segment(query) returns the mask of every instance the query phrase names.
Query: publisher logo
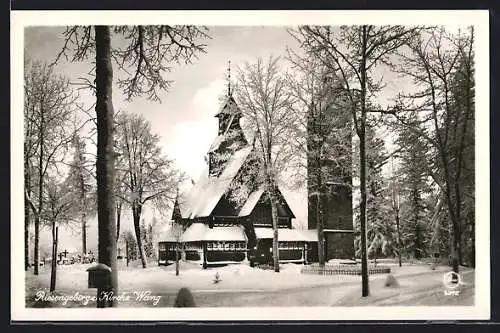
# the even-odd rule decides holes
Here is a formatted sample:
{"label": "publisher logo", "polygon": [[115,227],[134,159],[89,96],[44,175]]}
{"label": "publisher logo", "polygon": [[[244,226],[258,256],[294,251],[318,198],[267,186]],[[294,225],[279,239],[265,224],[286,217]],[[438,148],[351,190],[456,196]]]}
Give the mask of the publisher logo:
{"label": "publisher logo", "polygon": [[445,288],[444,294],[447,296],[458,296],[460,291],[456,289],[462,284],[462,282],[461,275],[455,272],[451,271],[449,272],[444,274],[443,277],[443,284],[446,289]]}

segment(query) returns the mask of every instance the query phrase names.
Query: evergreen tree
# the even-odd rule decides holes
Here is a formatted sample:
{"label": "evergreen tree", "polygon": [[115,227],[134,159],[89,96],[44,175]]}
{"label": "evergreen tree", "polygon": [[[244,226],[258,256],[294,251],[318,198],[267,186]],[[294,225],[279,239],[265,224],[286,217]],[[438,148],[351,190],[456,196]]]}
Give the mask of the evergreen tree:
{"label": "evergreen tree", "polygon": [[[425,141],[414,131],[408,129],[408,127],[400,127],[395,143],[398,147],[400,164],[397,180],[400,184],[405,209],[402,210],[403,232],[403,245],[408,255],[412,255],[416,260],[429,255],[429,241],[428,228],[430,217],[430,213],[425,199],[431,194],[431,188],[429,182],[429,166],[427,153],[429,148]],[[417,116],[413,115],[409,121],[415,126],[419,126]]]}
{"label": "evergreen tree", "polygon": [[[474,241],[473,229],[474,187],[474,129],[474,31],[472,26],[467,34],[451,34],[443,27],[423,31],[415,38],[407,43],[410,52],[401,55],[401,60],[398,71],[412,79],[418,91],[400,96],[394,114],[400,123],[415,132],[429,144],[432,157],[428,159],[430,174],[440,191],[439,199],[445,209],[446,220],[449,224],[450,243],[449,248],[451,263],[454,272],[459,272],[459,266],[463,264],[464,247],[467,240],[469,249]],[[413,113],[422,114],[422,126],[415,126],[406,118]],[[434,214],[433,223],[438,226],[440,214]],[[469,230],[468,234],[463,230]]]}
{"label": "evergreen tree", "polygon": [[96,205],[95,196],[93,192],[92,180],[92,176],[89,170],[88,171],[89,164],[85,155],[86,151],[86,145],[82,138],[75,132],[72,143],[74,151],[73,160],[70,165],[68,178],[66,183],[70,190],[70,194],[77,210],[80,216],[81,229],[82,245],[81,251],[84,256],[87,252],[87,220],[91,215],[95,213]]}
{"label": "evergreen tree", "polygon": [[[390,256],[395,254],[397,250],[396,245],[396,233],[395,222],[392,216],[390,202],[390,193],[387,191],[388,187],[387,182],[382,173],[382,167],[388,162],[388,156],[383,139],[377,135],[374,124],[371,124],[366,127],[367,145],[367,183],[368,187],[367,196],[367,233],[368,255],[374,259],[383,256]],[[359,236],[356,240],[357,255],[361,254],[361,246]],[[359,214],[356,223],[357,228],[360,228],[359,218]]]}

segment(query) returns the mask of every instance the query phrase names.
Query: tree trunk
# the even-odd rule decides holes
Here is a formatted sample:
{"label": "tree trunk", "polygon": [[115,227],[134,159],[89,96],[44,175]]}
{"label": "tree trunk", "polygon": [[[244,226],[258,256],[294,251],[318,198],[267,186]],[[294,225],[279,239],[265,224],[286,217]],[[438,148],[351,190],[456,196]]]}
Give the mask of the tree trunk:
{"label": "tree trunk", "polygon": [[117,236],[117,242],[119,239],[120,230],[121,218],[121,213],[122,205],[123,204],[119,203],[116,208],[116,220]]}
{"label": "tree trunk", "polygon": [[397,233],[398,241],[397,239],[398,245],[398,259],[399,267],[403,266],[402,265],[402,244],[401,239],[400,224],[399,209],[395,209]]}
{"label": "tree trunk", "polygon": [[175,250],[176,256],[176,264],[175,268],[176,272],[176,276],[180,275],[179,274],[179,256],[178,243],[176,243],[176,252]]}
{"label": "tree trunk", "polygon": [[452,268],[454,272],[459,273],[459,266],[461,263],[461,256],[460,251],[461,253],[460,240],[460,233],[459,229],[458,222],[452,220],[452,246],[451,250],[452,254]]}
{"label": "tree trunk", "polygon": [[362,55],[362,59],[360,71],[361,75],[361,123],[358,133],[360,149],[360,197],[361,195],[360,208],[361,254],[362,286],[362,296],[364,297],[369,296],[369,286],[367,248],[367,233],[366,226],[367,222],[366,215],[367,198],[366,187],[366,138],[365,134],[366,116],[366,55],[366,43],[367,37],[366,26],[362,27],[363,40],[361,53]]}
{"label": "tree trunk", "polygon": [[29,268],[30,266],[29,259],[29,231],[30,213],[30,209],[28,204],[26,201],[28,200],[25,200],[24,209],[24,215],[25,213],[24,220],[24,249],[25,269],[26,272]]}
{"label": "tree trunk", "polygon": [[44,115],[43,108],[41,108],[40,113],[40,122],[39,126],[40,140],[40,152],[38,164],[38,177],[39,175],[38,184],[38,205],[34,223],[35,230],[34,255],[34,275],[39,275],[39,237],[40,219],[40,215],[42,211],[43,201],[43,169],[44,147]]}
{"label": "tree trunk", "polygon": [[[449,192],[451,188],[451,182],[448,175],[449,172],[445,164],[445,174],[446,176],[445,181],[446,191],[445,191],[447,203],[448,211],[449,223],[451,223],[450,230],[450,247],[452,259],[452,268],[454,272],[459,273],[460,257],[460,237],[459,220],[460,208],[457,207],[457,213],[455,210],[455,204],[460,205],[460,203],[456,201],[454,203]],[[446,161],[444,158],[441,160]]]}
{"label": "tree trunk", "polygon": [[127,238],[126,240],[126,265],[128,268],[130,259],[129,255],[130,257],[129,250],[129,243]]}
{"label": "tree trunk", "polygon": [[[273,256],[273,264],[275,273],[280,271],[279,262],[279,254],[278,223],[277,206],[276,197],[274,191],[274,184],[268,187],[268,191],[270,200],[271,208],[272,219],[273,233],[273,242],[272,246]],[[272,184],[270,179],[268,179],[268,184]]]}
{"label": "tree trunk", "polygon": [[147,262],[145,254],[144,245],[143,241],[142,240],[140,226],[140,220],[142,208],[139,204],[133,204],[132,206],[133,218],[135,234],[136,234],[137,244],[141,261],[143,268],[147,268]]}
{"label": "tree trunk", "polygon": [[55,222],[53,222],[52,229],[53,244],[52,249],[52,254],[51,271],[50,288],[50,292],[54,292],[56,285],[57,261],[58,241],[58,227],[57,227]]}
{"label": "tree trunk", "polygon": [[34,234],[35,239],[34,240],[34,275],[38,275],[39,273],[39,228],[40,220],[39,215],[36,215],[34,223],[35,230]]}
{"label": "tree trunk", "polygon": [[[28,198],[25,197],[24,202],[24,237],[25,267],[26,272],[31,266],[29,255],[29,237],[30,215],[30,203],[28,202]],[[24,163],[24,185],[26,193],[31,198],[31,183],[32,181],[30,175],[31,170],[29,162],[29,158],[25,154]]]}
{"label": "tree trunk", "polygon": [[83,212],[81,218],[82,236],[82,255],[85,256],[87,252],[86,241],[87,237],[86,233],[87,229],[86,220],[86,214],[84,213]]}
{"label": "tree trunk", "polygon": [[113,72],[111,58],[111,49],[110,30],[109,26],[95,26],[96,68],[96,104],[97,126],[97,161],[96,165],[98,205],[98,260],[111,268],[111,280],[110,285],[103,288],[98,288],[98,297],[97,307],[111,307],[116,306],[116,301],[100,296],[112,292],[116,296],[118,292],[116,227],[115,212],[115,179],[113,127],[113,119],[114,113],[112,101],[112,94]]}
{"label": "tree trunk", "polygon": [[318,188],[317,203],[316,209],[317,219],[318,244],[318,260],[319,266],[324,267],[325,265],[325,246],[324,229],[323,210],[322,193],[318,192],[320,191]]}

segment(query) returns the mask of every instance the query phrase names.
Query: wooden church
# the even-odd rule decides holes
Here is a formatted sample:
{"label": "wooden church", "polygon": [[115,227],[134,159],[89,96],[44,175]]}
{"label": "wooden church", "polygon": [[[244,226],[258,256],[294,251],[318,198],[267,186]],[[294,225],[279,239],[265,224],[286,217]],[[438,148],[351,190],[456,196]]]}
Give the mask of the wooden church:
{"label": "wooden church", "polygon": [[[240,123],[243,115],[233,97],[229,87],[227,96],[216,116],[218,120],[218,134],[208,152],[207,166],[184,201],[176,200],[172,218],[172,225],[160,236],[159,247],[159,264],[167,264],[175,260],[177,246],[177,254],[182,253],[182,259],[200,263],[205,268],[211,265],[238,263],[247,261],[251,264],[272,263],[272,240],[273,234],[270,202],[265,189],[254,182],[252,165],[255,161],[254,146],[246,137]],[[292,228],[292,221],[295,217],[279,187],[276,191],[279,197],[278,210],[278,224],[279,256],[280,262],[306,263],[310,261],[312,248],[317,247],[317,236],[315,230],[300,230]],[[255,185],[247,189],[247,193],[242,199],[234,200],[236,188],[241,188],[241,182]]]}

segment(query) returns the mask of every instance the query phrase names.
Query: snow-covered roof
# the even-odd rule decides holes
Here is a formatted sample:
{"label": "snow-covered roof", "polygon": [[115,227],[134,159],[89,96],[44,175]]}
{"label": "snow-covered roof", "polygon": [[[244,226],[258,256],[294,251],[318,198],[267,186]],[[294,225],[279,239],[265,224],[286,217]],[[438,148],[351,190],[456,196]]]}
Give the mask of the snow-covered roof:
{"label": "snow-covered roof", "polygon": [[210,147],[208,153],[212,152],[218,149],[220,145],[224,140],[225,138],[224,134],[220,135],[218,135]]}
{"label": "snow-covered roof", "polygon": [[209,229],[208,225],[207,225],[203,223],[194,223],[189,227],[188,227],[181,237],[180,240],[181,242],[185,242],[200,241],[204,240],[204,236],[208,229]]}
{"label": "snow-covered roof", "polygon": [[261,186],[260,188],[250,194],[247,200],[241,209],[238,215],[239,216],[248,216],[253,210],[255,206],[264,192],[264,186]]}
{"label": "snow-covered roof", "polygon": [[232,96],[228,96],[226,100],[221,105],[221,106],[216,114],[216,116],[217,116],[222,113],[228,113],[230,114],[241,113],[241,111]]}
{"label": "snow-covered roof", "polygon": [[247,241],[247,239],[243,228],[240,226],[212,227],[214,228],[210,230],[209,226],[203,223],[193,223],[184,233],[181,238],[181,242],[208,241]]}
{"label": "snow-covered roof", "polygon": [[170,224],[165,226],[159,231],[158,240],[160,242],[177,242],[179,238],[183,231],[181,225],[177,224]]}
{"label": "snow-covered roof", "polygon": [[213,229],[209,229],[206,233],[204,237],[204,241],[247,241],[247,238],[245,234],[244,229],[240,226],[229,226],[225,227],[213,227]]}
{"label": "snow-covered roof", "polygon": [[311,242],[316,242],[318,241],[318,237],[317,230],[315,229],[295,229],[303,235],[305,240]]}
{"label": "snow-covered roof", "polygon": [[[307,230],[291,229],[280,228],[278,231],[278,241],[303,241],[312,242],[317,241],[317,237],[318,236],[314,237],[315,230]],[[255,228],[256,239],[273,239],[273,228]]]}
{"label": "snow-covered roof", "polygon": [[219,177],[210,177],[208,173],[208,167],[206,167],[200,178],[191,191],[187,201],[187,205],[184,217],[192,218],[209,216],[229,186],[253,148],[252,146],[246,146],[233,154],[226,163],[226,165]]}

